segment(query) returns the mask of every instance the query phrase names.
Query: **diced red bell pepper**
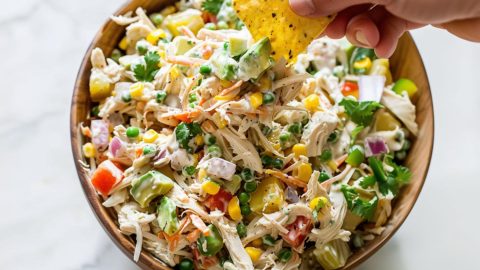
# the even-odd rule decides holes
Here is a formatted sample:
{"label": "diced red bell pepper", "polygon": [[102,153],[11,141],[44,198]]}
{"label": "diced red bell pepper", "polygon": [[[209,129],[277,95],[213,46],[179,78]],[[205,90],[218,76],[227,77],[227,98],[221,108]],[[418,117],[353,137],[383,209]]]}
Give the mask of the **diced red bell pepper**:
{"label": "diced red bell pepper", "polygon": [[355,82],[349,81],[345,81],[341,89],[342,94],[345,96],[354,96],[357,100],[359,97],[359,88],[357,83]]}
{"label": "diced red bell pepper", "polygon": [[286,229],[290,232],[286,233],[288,234],[282,235],[283,239],[293,247],[297,247],[301,245],[305,239],[306,237],[310,232],[313,226],[311,220],[308,218],[304,216],[297,216],[296,220],[292,223],[287,226]]}
{"label": "diced red bell pepper", "polygon": [[95,171],[91,179],[92,184],[98,192],[105,196],[108,196],[113,187],[120,182],[123,178],[123,171],[112,162],[109,160],[104,160],[98,167]]}
{"label": "diced red bell pepper", "polygon": [[208,196],[208,197],[205,202],[205,204],[211,211],[218,210],[222,212],[225,212],[227,208],[229,201],[231,200],[233,196],[228,192],[223,189],[220,189],[220,190],[217,194]]}

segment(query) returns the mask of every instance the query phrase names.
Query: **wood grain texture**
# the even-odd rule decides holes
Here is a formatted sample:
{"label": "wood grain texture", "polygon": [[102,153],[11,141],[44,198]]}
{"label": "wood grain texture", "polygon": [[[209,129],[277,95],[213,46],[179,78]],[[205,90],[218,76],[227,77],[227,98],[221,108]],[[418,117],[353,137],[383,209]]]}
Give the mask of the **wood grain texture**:
{"label": "wood grain texture", "polygon": [[[421,57],[409,33],[405,34],[401,39],[394,55],[391,59],[392,76],[396,79],[403,77],[409,78],[416,82],[419,88],[419,92],[414,100],[417,108],[417,121],[419,125],[419,137],[415,140],[405,163],[412,171],[413,175],[411,183],[403,189],[394,203],[391,217],[382,235],[376,238],[350,257],[344,269],[350,269],[358,265],[368,258],[389,240],[402,224],[410,212],[418,197],[424,183],[428,170],[432,153],[434,137],[434,120],[432,99],[428,80]],[[111,209],[107,209],[102,206],[102,200],[88,182],[88,175],[78,161],[83,159],[81,149],[83,141],[78,127],[81,122],[85,121],[90,110],[89,91],[89,78],[91,66],[89,59],[93,48],[98,47],[102,49],[106,55],[110,54],[124,34],[124,28],[108,20],[95,37],[86,53],[80,68],[74,88],[72,99],[70,125],[72,151],[79,179],[87,199],[98,220],[113,241],[129,258],[133,258],[134,242],[131,238],[120,233],[114,213]],[[144,0],[133,0],[119,9],[115,14],[123,14],[129,11],[134,11],[137,7],[142,6],[149,12],[159,11],[163,7],[175,1],[161,0],[154,1]],[[142,251],[138,264],[142,269],[149,270],[170,269],[163,263],[155,258],[147,251]]]}

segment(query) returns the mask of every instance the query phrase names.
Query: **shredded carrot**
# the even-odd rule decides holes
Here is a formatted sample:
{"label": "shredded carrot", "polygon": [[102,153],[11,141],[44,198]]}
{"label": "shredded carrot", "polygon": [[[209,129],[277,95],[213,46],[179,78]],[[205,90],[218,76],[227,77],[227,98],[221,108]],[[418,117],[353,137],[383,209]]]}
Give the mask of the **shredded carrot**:
{"label": "shredded carrot", "polygon": [[225,96],[232,92],[238,88],[243,84],[243,81],[241,80],[237,81],[236,83],[229,87],[223,90],[219,95],[221,96]]}
{"label": "shredded carrot", "polygon": [[92,136],[91,131],[89,127],[83,127],[82,125],[81,130],[82,134],[87,137],[91,138]]}
{"label": "shredded carrot", "polygon": [[200,237],[201,231],[199,229],[195,229],[195,230],[189,233],[186,237],[189,242],[192,243],[196,242],[196,240]]}
{"label": "shredded carrot", "polygon": [[211,57],[213,53],[213,48],[212,50],[211,46],[205,46],[205,48],[204,48],[202,53],[202,57],[207,60]]}
{"label": "shredded carrot", "polygon": [[158,238],[161,239],[165,239],[164,234],[163,236],[163,232],[159,232],[157,235]]}
{"label": "shredded carrot", "polygon": [[307,183],[296,177],[288,175],[276,170],[267,169],[265,172],[265,173],[273,176],[284,182],[288,185],[304,188],[308,187],[307,186]]}
{"label": "shredded carrot", "polygon": [[167,241],[169,246],[169,250],[172,252],[174,251],[177,246],[180,239],[180,235],[178,234],[174,234],[171,236],[163,232],[163,235]]}
{"label": "shredded carrot", "polygon": [[193,119],[194,119],[200,116],[201,115],[201,111],[199,110],[193,110],[191,111],[184,112],[177,114],[175,114],[174,117],[176,119],[183,122],[187,123],[191,123]]}
{"label": "shredded carrot", "polygon": [[344,163],[348,156],[349,155],[345,154],[343,155],[337,159],[336,158],[335,162],[337,166],[338,167]]}
{"label": "shredded carrot", "polygon": [[194,33],[187,27],[183,26],[182,26],[177,29],[186,36],[191,38],[196,39],[196,37]]}
{"label": "shredded carrot", "polygon": [[135,150],[136,158],[137,158],[141,156],[143,152],[143,148],[138,148]]}
{"label": "shredded carrot", "polygon": [[204,104],[206,104],[204,103],[208,100],[204,98],[200,98],[202,99],[199,101],[199,106],[202,106]]}

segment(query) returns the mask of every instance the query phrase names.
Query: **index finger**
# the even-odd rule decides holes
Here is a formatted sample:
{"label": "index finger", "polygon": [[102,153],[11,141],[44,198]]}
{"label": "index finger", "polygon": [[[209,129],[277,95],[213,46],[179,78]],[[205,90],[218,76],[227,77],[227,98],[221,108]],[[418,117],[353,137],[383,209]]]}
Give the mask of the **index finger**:
{"label": "index finger", "polygon": [[325,16],[337,13],[347,8],[358,5],[371,3],[372,4],[385,4],[392,0],[289,0],[292,10],[299,15],[303,16],[314,17],[321,16]]}

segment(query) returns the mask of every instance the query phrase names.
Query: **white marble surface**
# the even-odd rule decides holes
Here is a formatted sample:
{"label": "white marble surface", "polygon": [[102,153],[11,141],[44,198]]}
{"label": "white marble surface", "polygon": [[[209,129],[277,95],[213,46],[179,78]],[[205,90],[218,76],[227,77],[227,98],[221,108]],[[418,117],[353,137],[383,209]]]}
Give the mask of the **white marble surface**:
{"label": "white marble surface", "polygon": [[[117,0],[23,0],[9,1],[3,0],[0,12],[0,214],[0,270],[31,269],[116,270],[137,269],[110,241],[96,220],[88,206],[77,179],[70,149],[68,115],[72,88],[81,59],[92,38],[103,22],[122,2]],[[479,77],[480,45],[459,40],[442,31],[429,28],[413,32],[422,54],[430,77],[434,99],[436,119],[435,149],[430,172],[425,187],[411,215],[389,243],[359,269],[476,269],[480,236],[478,232],[479,216],[477,199],[480,182],[476,172],[479,163],[480,101]]]}

